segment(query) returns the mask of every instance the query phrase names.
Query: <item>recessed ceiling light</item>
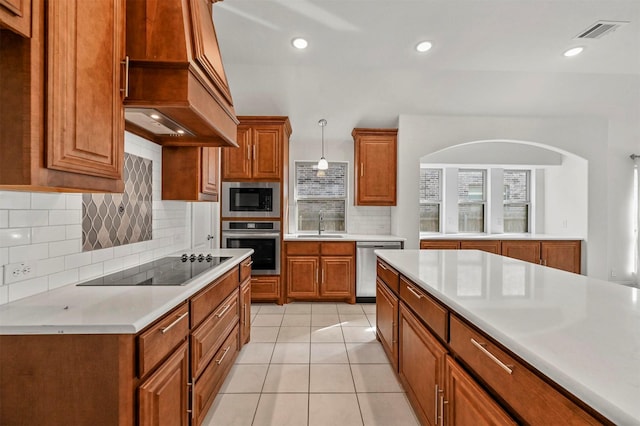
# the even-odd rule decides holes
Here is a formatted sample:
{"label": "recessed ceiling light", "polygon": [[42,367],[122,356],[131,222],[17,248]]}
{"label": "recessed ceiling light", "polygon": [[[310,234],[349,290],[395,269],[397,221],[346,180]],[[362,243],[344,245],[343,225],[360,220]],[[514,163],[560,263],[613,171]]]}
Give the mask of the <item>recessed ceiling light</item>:
{"label": "recessed ceiling light", "polygon": [[572,57],[577,55],[583,52],[584,48],[585,47],[578,46],[580,47],[575,47],[565,51],[563,55],[566,57]]}
{"label": "recessed ceiling light", "polygon": [[177,133],[182,135],[183,133],[184,135],[185,131],[181,129],[177,129]]}
{"label": "recessed ceiling light", "polygon": [[295,48],[300,49],[305,49],[308,45],[308,43],[306,39],[298,37],[299,38],[295,38],[292,40],[292,44]]}
{"label": "recessed ceiling light", "polygon": [[161,118],[160,117],[158,114],[151,114],[150,117],[157,120]]}
{"label": "recessed ceiling light", "polygon": [[418,52],[422,53],[426,52],[432,48],[432,43],[428,41],[421,41],[423,42],[419,42],[415,47],[415,48]]}

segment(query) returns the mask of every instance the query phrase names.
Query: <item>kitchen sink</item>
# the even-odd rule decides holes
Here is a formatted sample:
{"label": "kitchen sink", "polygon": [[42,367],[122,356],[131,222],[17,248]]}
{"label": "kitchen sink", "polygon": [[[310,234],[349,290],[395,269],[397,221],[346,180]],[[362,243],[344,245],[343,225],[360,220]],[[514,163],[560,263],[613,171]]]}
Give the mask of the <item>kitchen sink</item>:
{"label": "kitchen sink", "polygon": [[296,237],[298,238],[319,239],[325,239],[323,238],[329,239],[333,239],[344,238],[344,236],[342,235],[330,234],[319,234],[321,235],[315,234],[301,234]]}

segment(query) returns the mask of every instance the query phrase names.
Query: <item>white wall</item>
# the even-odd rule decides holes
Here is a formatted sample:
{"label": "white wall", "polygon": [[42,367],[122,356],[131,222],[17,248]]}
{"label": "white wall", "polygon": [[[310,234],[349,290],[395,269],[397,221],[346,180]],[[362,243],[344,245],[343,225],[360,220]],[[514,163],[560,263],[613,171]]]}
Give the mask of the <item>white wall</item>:
{"label": "white wall", "polygon": [[[618,238],[618,235],[610,235],[609,204],[614,196],[621,205],[626,198],[623,194],[619,200],[611,192],[621,185],[626,186],[626,182],[611,182],[608,164],[609,150],[609,123],[607,119],[593,117],[577,118],[497,117],[465,116],[429,116],[401,115],[399,123],[399,182],[398,207],[392,208],[391,227],[394,234],[407,238],[406,248],[418,248],[418,214],[417,207],[420,157],[447,147],[478,140],[509,140],[534,142],[555,147],[587,159],[589,165],[588,194],[588,239],[585,252],[587,259],[587,273],[592,276],[606,279],[611,267],[608,252],[610,238]],[[623,250],[627,252],[632,248],[630,243]],[[547,211],[553,210],[553,206],[546,206]]]}
{"label": "white wall", "polygon": [[161,146],[125,132],[125,152],[153,160],[153,195],[152,240],[105,249],[82,252],[82,194],[76,194],[0,191],[0,265],[28,261],[36,266],[36,278],[6,285],[0,275],[0,304],[137,265],[162,257],[170,253],[187,249],[190,245],[190,232],[191,202],[161,201]]}

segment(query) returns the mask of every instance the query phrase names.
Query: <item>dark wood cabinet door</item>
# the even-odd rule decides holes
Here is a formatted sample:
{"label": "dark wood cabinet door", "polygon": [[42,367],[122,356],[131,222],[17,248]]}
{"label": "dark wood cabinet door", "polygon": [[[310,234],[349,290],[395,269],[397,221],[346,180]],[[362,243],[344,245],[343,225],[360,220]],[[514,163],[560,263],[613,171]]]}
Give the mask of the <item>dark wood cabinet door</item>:
{"label": "dark wood cabinet door", "polygon": [[0,0],[0,27],[5,27],[25,37],[31,37],[31,0]]}
{"label": "dark wood cabinet door", "polygon": [[187,410],[188,404],[188,370],[189,364],[188,345],[186,341],[161,365],[157,371],[153,374],[138,388],[139,408],[139,426],[153,426],[164,425],[168,426],[181,425],[187,426],[189,422]]}
{"label": "dark wood cabinet door", "polygon": [[376,284],[376,327],[377,335],[391,363],[397,372],[398,366],[398,345],[397,341],[398,331],[398,306],[399,304],[397,296],[391,292],[385,284],[378,278]]}
{"label": "dark wood cabinet door", "polygon": [[540,241],[515,241],[503,240],[501,244],[501,255],[529,262],[539,264],[541,259],[540,246]]}
{"label": "dark wood cabinet door", "polygon": [[446,356],[446,404],[441,404],[445,409],[445,420],[447,424],[463,426],[475,426],[490,425],[495,426],[516,424],[506,412],[492,399],[490,395],[475,382],[451,357]]}
{"label": "dark wood cabinet door", "polygon": [[261,126],[253,129],[253,142],[251,150],[252,166],[252,177],[256,179],[264,179],[279,180],[281,177],[281,140],[282,136],[280,128],[276,126]]}
{"label": "dark wood cabinet door", "polygon": [[348,298],[356,293],[354,287],[355,281],[354,257],[349,256],[322,256],[321,261],[320,297],[331,299],[340,298]]}
{"label": "dark wood cabinet door", "polygon": [[251,142],[252,130],[250,126],[243,125],[239,125],[237,131],[237,138],[238,148],[222,148],[222,180],[247,179],[251,178]]}
{"label": "dark wood cabinet door", "polygon": [[451,249],[456,250],[460,248],[460,241],[456,240],[420,240],[420,249],[437,249],[435,250]]}
{"label": "dark wood cabinet door", "polygon": [[355,145],[355,167],[356,205],[396,206],[397,154],[397,129],[354,129],[353,134]]}
{"label": "dark wood cabinet door", "polygon": [[214,199],[207,201],[218,201],[219,195],[219,165],[220,163],[219,158],[220,148],[202,148],[202,161],[201,184],[201,192],[213,196]]}
{"label": "dark wood cabinet door", "polygon": [[581,270],[581,241],[541,241],[541,258],[545,266],[547,266],[579,274]]}
{"label": "dark wood cabinet door", "polygon": [[287,258],[287,267],[286,271],[287,275],[287,296],[293,298],[316,298],[318,294],[319,272],[319,257],[315,256],[294,256]]}
{"label": "dark wood cabinet door", "polygon": [[241,284],[239,298],[240,296],[240,345],[242,346],[250,341],[251,317],[251,280],[249,277],[245,282]]}
{"label": "dark wood cabinet door", "polygon": [[124,0],[93,0],[89,1],[52,1],[47,3],[47,118],[47,156],[46,163],[48,168],[64,171],[113,179],[123,179],[124,121],[123,94],[121,82],[122,64],[124,59],[125,7]]}
{"label": "dark wood cabinet door", "polygon": [[434,426],[441,424],[440,417],[443,413],[439,409],[441,397],[444,397],[443,391],[444,379],[444,366],[446,350],[427,330],[419,321],[402,303],[399,310],[399,375],[406,390],[409,399],[422,423]]}
{"label": "dark wood cabinet door", "polygon": [[460,249],[474,249],[496,254],[501,254],[501,245],[500,240],[460,240]]}
{"label": "dark wood cabinet door", "polygon": [[281,291],[280,282],[280,276],[275,276],[272,275],[268,276],[252,276],[251,281],[251,300],[260,302],[267,301],[278,301],[280,304],[280,295]]}

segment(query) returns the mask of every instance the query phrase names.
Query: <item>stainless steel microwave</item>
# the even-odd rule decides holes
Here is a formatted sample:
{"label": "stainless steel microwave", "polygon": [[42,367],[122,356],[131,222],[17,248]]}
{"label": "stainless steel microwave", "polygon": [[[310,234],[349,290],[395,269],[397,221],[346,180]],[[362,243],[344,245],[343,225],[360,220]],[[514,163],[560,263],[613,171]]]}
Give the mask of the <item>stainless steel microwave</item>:
{"label": "stainless steel microwave", "polygon": [[222,217],[240,217],[279,218],[280,214],[280,182],[222,182]]}

